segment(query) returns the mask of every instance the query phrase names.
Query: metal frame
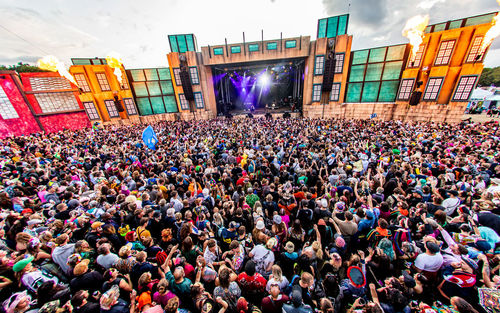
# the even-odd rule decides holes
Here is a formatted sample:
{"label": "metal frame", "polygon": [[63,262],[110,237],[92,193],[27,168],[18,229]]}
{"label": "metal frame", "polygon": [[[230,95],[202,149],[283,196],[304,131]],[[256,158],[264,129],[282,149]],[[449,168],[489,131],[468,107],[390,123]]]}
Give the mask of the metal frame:
{"label": "metal frame", "polygon": [[[311,102],[320,102],[321,100],[321,85],[323,84],[313,84],[312,89],[312,95]],[[314,96],[315,86],[320,86],[320,96],[318,100],[314,100]]]}
{"label": "metal frame", "polygon": [[[398,89],[398,93],[396,97],[397,100],[403,101],[407,101],[411,98],[411,94],[414,89],[416,80],[416,78],[404,78],[400,80],[400,84]],[[403,81],[406,81],[404,80],[409,80],[413,81],[410,93],[407,99],[404,99],[400,97],[402,85],[403,85]]]}
{"label": "metal frame", "polygon": [[[206,108],[204,106],[204,102],[203,95],[201,91],[197,92],[193,92],[193,93],[195,96],[195,107],[198,109],[202,109]],[[202,103],[201,102],[201,107],[198,106],[196,100],[196,94],[200,94],[201,95],[201,99]]]}
{"label": "metal frame", "polygon": [[[433,66],[437,67],[438,66],[449,66],[450,63],[452,59],[455,49],[456,48],[458,39],[456,38],[452,39],[450,39],[440,40],[437,51],[436,50],[436,55],[434,59]],[[448,41],[452,41],[454,42],[452,50],[450,54],[448,62],[444,64],[436,64],[436,63],[442,43],[445,42],[450,42]]]}
{"label": "metal frame", "polygon": [[[191,66],[187,68],[189,68],[189,70],[190,80],[192,85],[200,85],[200,79],[198,71],[197,66]],[[195,68],[196,69],[197,81],[199,82],[195,83],[194,84],[191,74],[191,68]]]}
{"label": "metal frame", "polygon": [[[100,115],[94,102],[95,101],[82,101],[82,104],[87,115],[90,121],[98,120],[102,120],[101,116]],[[91,118],[87,109],[85,105],[87,103],[91,103],[94,109],[97,114],[97,118]]]}
{"label": "metal frame", "polygon": [[[319,76],[324,74],[325,60],[326,62],[325,58],[326,59],[324,54],[320,55],[315,55],[314,62],[314,67],[313,72],[314,76]],[[317,61],[316,61],[318,57],[323,57],[323,65],[321,73],[319,74],[316,73],[316,67]]]}
{"label": "metal frame", "polygon": [[[479,75],[463,75],[462,77],[461,75],[456,84],[453,95],[450,101],[448,102],[468,102],[474,90],[478,83],[479,79],[478,80]],[[456,94],[461,80],[464,78],[468,78],[470,77],[474,77],[476,78],[471,90],[468,95],[467,99],[463,100],[456,100],[455,97]]]}
{"label": "metal frame", "polygon": [[[429,78],[427,82],[426,87],[423,94],[422,93],[422,97],[421,101],[430,102],[436,102],[439,97],[440,92],[442,87],[444,83],[445,77],[443,76],[437,76],[435,77],[429,77]],[[425,99],[425,95],[429,86],[431,79],[438,79],[441,78],[442,80],[435,99]]]}

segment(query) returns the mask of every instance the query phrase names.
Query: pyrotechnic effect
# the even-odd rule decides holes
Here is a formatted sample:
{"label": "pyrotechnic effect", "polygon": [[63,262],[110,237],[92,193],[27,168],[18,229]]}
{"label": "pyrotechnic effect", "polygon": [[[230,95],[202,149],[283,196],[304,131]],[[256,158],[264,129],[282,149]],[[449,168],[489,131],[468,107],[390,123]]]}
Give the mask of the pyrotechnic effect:
{"label": "pyrotechnic effect", "polygon": [[109,53],[106,57],[107,64],[112,68],[114,68],[114,74],[118,80],[121,85],[122,83],[122,73],[121,69],[122,65],[122,60],[120,56],[118,54],[114,53]]}
{"label": "pyrotechnic effect", "polygon": [[402,35],[408,38],[412,47],[411,56],[411,61],[414,61],[419,47],[423,40],[424,35],[424,31],[427,26],[429,22],[429,15],[421,16],[423,15],[418,15],[409,19],[406,24],[402,32]]}
{"label": "pyrotechnic effect", "polygon": [[[498,14],[493,18],[491,23],[491,27],[485,35],[480,49],[480,54],[483,54],[488,47],[493,41],[494,39],[500,35],[500,25],[499,21],[500,17],[500,12],[498,12]],[[500,0],[497,0],[497,1],[500,6]]]}
{"label": "pyrotechnic effect", "polygon": [[44,58],[38,60],[37,65],[39,68],[50,71],[55,72],[57,71],[59,74],[67,79],[77,86],[78,86],[74,78],[68,71],[65,66],[63,62],[59,61],[55,56],[49,55],[49,56],[42,57]]}

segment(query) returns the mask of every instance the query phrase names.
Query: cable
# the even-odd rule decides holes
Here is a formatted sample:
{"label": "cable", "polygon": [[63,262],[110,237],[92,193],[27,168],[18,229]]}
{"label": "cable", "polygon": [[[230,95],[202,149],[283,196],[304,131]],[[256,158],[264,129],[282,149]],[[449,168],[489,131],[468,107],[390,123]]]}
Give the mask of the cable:
{"label": "cable", "polygon": [[14,35],[20,39],[31,45],[36,48],[43,52],[44,54],[49,55],[51,54],[41,48],[37,46],[29,41],[20,36],[14,32],[8,29],[2,25],[0,25],[0,27],[7,31],[8,32]]}

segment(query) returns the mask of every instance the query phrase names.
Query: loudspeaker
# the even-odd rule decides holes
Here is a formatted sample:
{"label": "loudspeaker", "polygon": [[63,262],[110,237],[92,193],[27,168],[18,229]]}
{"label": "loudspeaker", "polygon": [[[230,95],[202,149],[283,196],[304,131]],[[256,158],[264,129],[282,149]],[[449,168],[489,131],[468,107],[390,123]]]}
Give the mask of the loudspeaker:
{"label": "loudspeaker", "polygon": [[421,97],[422,93],[421,91],[413,91],[409,100],[409,104],[413,106],[418,105],[419,102]]}
{"label": "loudspeaker", "polygon": [[121,102],[118,98],[118,96],[114,96],[114,103],[116,108],[118,112],[124,112],[124,108]]}
{"label": "loudspeaker", "polygon": [[327,58],[324,66],[324,70],[322,87],[322,91],[325,92],[330,92],[332,89],[334,75],[335,67],[335,58],[333,54],[330,54]]}
{"label": "loudspeaker", "polygon": [[180,70],[180,77],[183,90],[186,100],[190,101],[194,100],[194,96],[191,83],[190,77],[188,72],[185,68]]}

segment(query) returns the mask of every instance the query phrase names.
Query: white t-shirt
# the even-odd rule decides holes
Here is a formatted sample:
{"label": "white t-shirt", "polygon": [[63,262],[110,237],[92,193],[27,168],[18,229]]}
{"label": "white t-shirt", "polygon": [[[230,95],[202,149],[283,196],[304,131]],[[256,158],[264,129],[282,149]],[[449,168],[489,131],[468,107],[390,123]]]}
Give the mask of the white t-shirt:
{"label": "white t-shirt", "polygon": [[442,205],[445,209],[446,214],[449,216],[450,216],[453,214],[460,204],[460,199],[458,198],[446,198],[442,203]]}
{"label": "white t-shirt", "polygon": [[266,248],[264,245],[257,245],[250,252],[253,256],[252,258],[256,265],[262,260],[266,269],[269,267],[269,264],[273,264],[275,259],[274,258],[274,253]]}
{"label": "white t-shirt", "polygon": [[443,259],[442,254],[438,253],[434,255],[429,255],[426,253],[421,253],[423,254],[419,254],[415,260],[415,267],[416,267],[421,270],[431,272],[437,272],[441,267],[443,263]]}

